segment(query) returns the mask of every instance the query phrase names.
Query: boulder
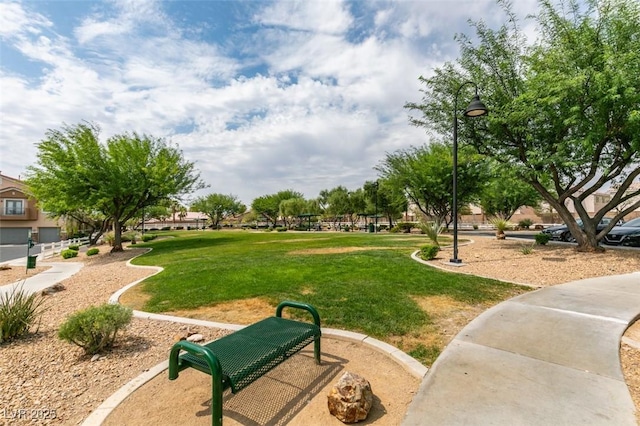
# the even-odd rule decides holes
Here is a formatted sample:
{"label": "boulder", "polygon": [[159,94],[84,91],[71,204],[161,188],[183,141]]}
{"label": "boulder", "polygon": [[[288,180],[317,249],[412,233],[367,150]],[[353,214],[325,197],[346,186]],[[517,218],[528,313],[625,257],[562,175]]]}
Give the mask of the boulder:
{"label": "boulder", "polygon": [[365,420],[371,408],[373,400],[373,395],[370,384],[364,377],[346,371],[330,391],[328,395],[328,407],[331,414],[344,423],[354,423],[360,421]]}

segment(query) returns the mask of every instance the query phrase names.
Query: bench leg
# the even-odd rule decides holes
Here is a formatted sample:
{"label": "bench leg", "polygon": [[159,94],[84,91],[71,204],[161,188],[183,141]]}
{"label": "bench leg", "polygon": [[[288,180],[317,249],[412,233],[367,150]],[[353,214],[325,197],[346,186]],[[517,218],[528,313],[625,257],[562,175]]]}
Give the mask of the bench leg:
{"label": "bench leg", "polygon": [[317,335],[314,339],[314,356],[317,365],[321,365],[321,356],[320,343],[321,337]]}
{"label": "bench leg", "polygon": [[212,400],[211,404],[212,416],[212,426],[222,426],[223,422],[223,402],[222,375],[220,371],[220,374],[212,374]]}

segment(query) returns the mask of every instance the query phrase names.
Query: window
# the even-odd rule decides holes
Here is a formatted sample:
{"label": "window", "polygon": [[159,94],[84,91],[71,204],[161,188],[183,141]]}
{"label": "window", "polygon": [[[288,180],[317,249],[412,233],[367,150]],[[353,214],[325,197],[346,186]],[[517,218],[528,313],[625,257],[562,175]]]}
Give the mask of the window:
{"label": "window", "polygon": [[4,215],[25,215],[24,204],[24,200],[16,200],[6,199],[4,205],[5,203],[5,208]]}

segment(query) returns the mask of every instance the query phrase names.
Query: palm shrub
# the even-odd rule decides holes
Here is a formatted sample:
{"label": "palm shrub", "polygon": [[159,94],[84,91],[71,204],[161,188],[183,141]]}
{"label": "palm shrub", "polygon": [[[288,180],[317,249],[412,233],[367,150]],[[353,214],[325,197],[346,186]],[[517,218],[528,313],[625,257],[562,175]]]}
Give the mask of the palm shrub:
{"label": "palm shrub", "polygon": [[13,287],[11,291],[0,295],[0,343],[18,338],[30,332],[31,329],[35,324],[37,333],[44,308],[43,304],[44,299],[35,293],[27,294],[23,288],[24,281],[21,285]]}
{"label": "palm shrub", "polygon": [[439,243],[438,238],[444,228],[444,227],[440,221],[436,221],[432,222],[426,223],[421,223],[420,226],[421,230],[436,246],[440,247]]}
{"label": "palm shrub", "polygon": [[494,218],[489,221],[495,228],[496,230],[496,237],[499,239],[504,239],[505,237],[505,230],[509,229],[510,225],[510,224],[507,220],[500,218]]}
{"label": "palm shrub", "polygon": [[112,347],[115,341],[117,332],[131,322],[132,314],[132,309],[120,305],[108,304],[104,304],[99,306],[93,306],[87,309],[77,312],[68,318],[62,325],[58,333],[59,338],[83,348],[86,354],[95,354]]}

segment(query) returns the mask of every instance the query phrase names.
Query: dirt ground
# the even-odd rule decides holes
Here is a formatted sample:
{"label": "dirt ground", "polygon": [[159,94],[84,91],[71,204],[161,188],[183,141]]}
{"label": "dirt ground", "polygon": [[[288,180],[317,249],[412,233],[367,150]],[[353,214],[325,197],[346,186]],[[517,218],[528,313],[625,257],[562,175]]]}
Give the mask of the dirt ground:
{"label": "dirt ground", "polygon": [[[362,375],[370,382],[374,396],[374,402],[367,419],[359,424],[368,425],[399,425],[421,381],[407,372],[389,357],[365,345],[323,337],[322,342],[322,366],[316,366],[312,349],[305,349],[237,394],[226,393],[223,401],[224,425],[278,425],[305,426],[314,425],[339,426],[344,424],[329,414],[327,407],[327,394],[345,371]],[[211,421],[211,383],[208,375],[190,369],[180,373],[178,380],[169,381],[166,373],[161,374],[139,389],[113,412],[103,424],[116,426],[125,425],[173,424],[208,425]]]}

